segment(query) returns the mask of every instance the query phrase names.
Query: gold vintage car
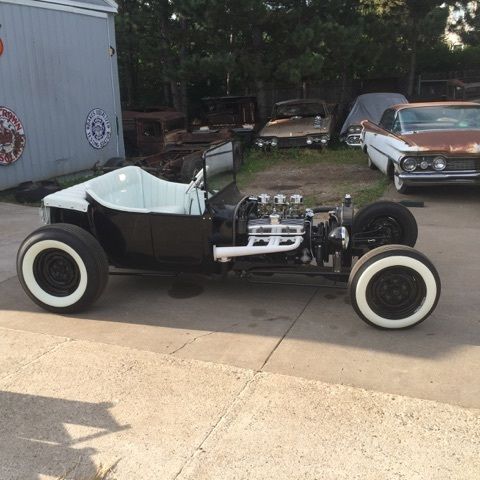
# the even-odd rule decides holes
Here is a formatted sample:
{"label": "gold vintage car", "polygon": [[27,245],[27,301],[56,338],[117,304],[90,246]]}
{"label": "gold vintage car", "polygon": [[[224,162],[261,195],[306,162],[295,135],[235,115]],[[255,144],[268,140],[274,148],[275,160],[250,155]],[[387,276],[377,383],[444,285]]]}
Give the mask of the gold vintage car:
{"label": "gold vintage car", "polygon": [[328,146],[331,136],[331,131],[333,126],[332,115],[329,110],[325,101],[317,99],[297,99],[280,102],[275,104],[273,110],[272,117],[265,126],[259,133],[255,141],[255,146],[262,149],[281,148],[304,147],[320,148]]}

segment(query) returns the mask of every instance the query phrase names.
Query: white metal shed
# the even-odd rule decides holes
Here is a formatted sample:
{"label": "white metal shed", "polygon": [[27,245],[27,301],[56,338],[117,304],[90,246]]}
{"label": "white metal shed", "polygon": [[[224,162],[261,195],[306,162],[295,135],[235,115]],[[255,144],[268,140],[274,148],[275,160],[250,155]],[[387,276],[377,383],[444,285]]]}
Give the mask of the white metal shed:
{"label": "white metal shed", "polygon": [[23,182],[43,180],[91,168],[97,162],[103,163],[110,158],[124,155],[114,21],[117,5],[111,0],[0,0],[0,190],[14,187]]}

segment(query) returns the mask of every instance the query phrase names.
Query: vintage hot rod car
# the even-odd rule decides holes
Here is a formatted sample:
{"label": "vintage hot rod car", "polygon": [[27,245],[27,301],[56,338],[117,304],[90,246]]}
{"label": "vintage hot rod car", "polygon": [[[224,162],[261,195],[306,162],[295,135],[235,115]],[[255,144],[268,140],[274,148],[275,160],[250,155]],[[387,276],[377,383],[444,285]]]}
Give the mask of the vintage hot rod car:
{"label": "vintage hot rod car", "polygon": [[[109,273],[164,273],[198,272],[212,274],[236,273],[248,278],[263,281],[278,278],[296,279],[320,277],[349,288],[352,305],[360,317],[369,324],[382,328],[399,329],[413,326],[427,318],[435,308],[440,294],[440,279],[434,266],[423,254],[412,248],[417,240],[417,224],[409,210],[402,205],[390,202],[377,202],[354,213],[353,200],[347,194],[342,205],[335,207],[304,208],[302,195],[248,196],[241,194],[236,185],[231,143],[226,143],[223,152],[205,152],[201,169],[190,184],[173,183],[154,176],[136,166],[124,167],[44,198],[41,212],[46,225],[29,235],[20,246],[17,259],[18,275],[23,288],[33,301],[47,310],[59,313],[77,312],[88,307],[100,296],[106,285]],[[319,222],[315,214],[324,214],[324,219]]]}

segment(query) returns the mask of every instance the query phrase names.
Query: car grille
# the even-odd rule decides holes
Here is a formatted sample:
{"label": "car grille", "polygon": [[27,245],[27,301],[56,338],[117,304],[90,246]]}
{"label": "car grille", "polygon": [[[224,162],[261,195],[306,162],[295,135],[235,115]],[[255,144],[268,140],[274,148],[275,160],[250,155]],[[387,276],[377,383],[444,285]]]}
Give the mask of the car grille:
{"label": "car grille", "polygon": [[447,158],[447,165],[445,171],[455,171],[476,170],[480,170],[480,158]]}
{"label": "car grille", "polygon": [[279,137],[278,140],[278,145],[280,148],[284,148],[303,147],[308,145],[306,143],[307,137]]}

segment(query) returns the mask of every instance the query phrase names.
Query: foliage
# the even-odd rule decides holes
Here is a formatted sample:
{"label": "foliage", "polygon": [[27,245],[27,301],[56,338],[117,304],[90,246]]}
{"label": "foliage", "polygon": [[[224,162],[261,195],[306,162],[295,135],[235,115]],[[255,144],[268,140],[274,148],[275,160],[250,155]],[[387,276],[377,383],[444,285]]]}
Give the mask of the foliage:
{"label": "foliage", "polygon": [[295,86],[304,91],[306,85],[325,79],[337,80],[408,76],[411,84],[414,74],[425,68],[436,68],[428,54],[432,53],[443,67],[453,63],[458,68],[467,66],[466,59],[445,48],[444,37],[450,7],[462,14],[453,28],[474,45],[478,43],[478,20],[473,9],[466,9],[467,1],[439,0],[241,0],[119,0],[120,12],[117,18],[117,35],[123,100],[128,107],[169,104],[186,111],[191,99],[207,95],[256,93],[261,109],[267,101],[267,84]]}

